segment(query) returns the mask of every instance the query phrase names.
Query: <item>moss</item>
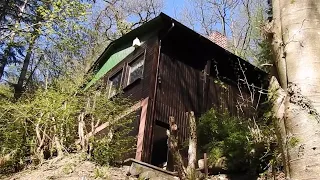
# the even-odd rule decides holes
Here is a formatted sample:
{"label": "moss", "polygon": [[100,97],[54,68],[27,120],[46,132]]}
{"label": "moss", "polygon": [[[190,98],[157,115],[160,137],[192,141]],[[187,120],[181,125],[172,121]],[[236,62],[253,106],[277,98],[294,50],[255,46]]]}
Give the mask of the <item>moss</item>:
{"label": "moss", "polygon": [[295,137],[291,137],[288,142],[289,147],[292,148],[296,147],[299,143],[299,139]]}

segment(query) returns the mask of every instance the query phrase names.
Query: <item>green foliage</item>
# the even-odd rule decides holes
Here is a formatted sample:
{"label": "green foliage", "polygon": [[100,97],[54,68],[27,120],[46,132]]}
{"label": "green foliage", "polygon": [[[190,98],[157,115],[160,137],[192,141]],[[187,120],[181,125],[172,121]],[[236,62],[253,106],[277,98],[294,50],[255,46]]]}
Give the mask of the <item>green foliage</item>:
{"label": "green foliage", "polygon": [[[198,126],[198,144],[201,153],[208,152],[209,164],[212,167],[222,166],[229,171],[259,171],[266,166],[265,158],[270,158],[271,155],[262,157],[267,154],[267,149],[268,145],[262,142],[256,143],[252,134],[249,130],[250,123],[247,119],[230,115],[227,113],[220,113],[213,109],[211,109],[201,117]],[[224,164],[220,162],[226,159]]]}
{"label": "green foliage", "polygon": [[105,179],[109,179],[107,175],[108,168],[106,167],[98,167],[94,169],[94,177],[95,179],[100,178]]}
{"label": "green foliage", "polygon": [[128,136],[133,129],[132,123],[135,116],[134,114],[130,114],[123,117],[115,122],[111,127],[105,130],[102,138],[100,137],[91,139],[92,144],[93,148],[93,153],[92,160],[96,162],[101,165],[106,165],[115,164],[119,162],[123,162],[125,159],[129,158],[128,155],[133,152],[135,145],[135,138],[132,136]]}
{"label": "green foliage", "polygon": [[[109,155],[102,163],[107,163],[106,160],[114,161],[123,154],[132,150],[132,139],[123,137],[131,131],[129,125],[134,117],[127,117],[115,122],[114,120],[133,104],[128,100],[120,97],[109,100],[102,84],[98,84],[87,91],[83,91],[80,87],[86,82],[85,74],[110,41],[117,37],[142,24],[157,14],[160,7],[156,1],[118,1],[114,3],[98,3],[102,8],[91,8],[91,3],[96,1],[66,0],[45,1],[39,0],[28,0],[26,5],[23,1],[6,0],[0,3],[4,10],[0,25],[4,32],[1,38],[3,42],[0,46],[2,59],[0,70],[0,80],[4,80],[9,83],[0,85],[0,158],[11,155],[6,164],[9,169],[16,170],[19,164],[23,165],[27,162],[40,163],[44,159],[53,157],[59,154],[73,151],[78,148],[79,144],[75,144],[78,138],[78,131],[79,115],[85,114],[85,122],[84,135],[92,130],[92,124],[99,125],[108,122],[113,135],[111,139],[94,137],[91,143],[94,147],[93,154],[96,161],[105,157],[96,153],[102,149]],[[13,89],[24,92],[21,98],[14,98],[15,92],[21,94]],[[18,88],[17,84],[18,79],[22,80]],[[21,73],[23,64],[27,68]],[[97,11],[90,15],[91,10]],[[111,144],[106,146],[106,140]]]}
{"label": "green foliage", "polygon": [[256,62],[259,67],[267,72],[271,71],[270,70],[270,65],[272,61],[272,46],[270,42],[268,40],[264,39],[258,43],[258,51],[256,55],[257,59],[257,61]]}
{"label": "green foliage", "polygon": [[[78,138],[78,128],[79,114],[85,112],[85,125],[84,132],[89,133],[92,129],[92,124],[97,125],[109,122],[109,128],[114,130],[114,134],[112,138],[105,137],[101,139],[95,137],[93,143],[97,148],[96,152],[102,150],[106,152],[109,158],[106,158],[104,164],[108,161],[114,160],[119,157],[128,150],[125,145],[132,139],[123,137],[128,135],[130,129],[126,126],[131,123],[133,116],[124,117],[123,120],[115,121],[119,115],[124,113],[132,104],[129,100],[119,97],[112,100],[108,99],[107,94],[103,88],[97,90],[99,83],[91,89],[84,91],[79,88],[86,80],[80,75],[77,79],[74,75],[73,79],[65,78],[54,80],[51,84],[40,87],[34,92],[27,92],[17,101],[12,98],[6,87],[0,90],[6,98],[0,98],[0,136],[1,140],[0,149],[0,158],[14,151],[14,153],[7,164],[7,168],[3,171],[16,170],[18,164],[22,165],[28,162],[37,163],[42,162],[44,159],[49,158],[69,152],[75,151],[76,148],[75,143]],[[102,148],[99,146],[106,141],[110,141],[110,146]]]}
{"label": "green foliage", "polygon": [[289,138],[288,144],[290,148],[296,147],[299,143],[299,139],[295,137],[290,137],[292,138]]}

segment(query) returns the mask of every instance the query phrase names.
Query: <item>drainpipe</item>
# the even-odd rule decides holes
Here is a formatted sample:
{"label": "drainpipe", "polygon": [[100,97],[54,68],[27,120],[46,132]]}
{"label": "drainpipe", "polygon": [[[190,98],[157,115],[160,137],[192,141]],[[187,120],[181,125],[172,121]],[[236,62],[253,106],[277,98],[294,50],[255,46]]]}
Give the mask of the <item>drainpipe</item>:
{"label": "drainpipe", "polygon": [[151,111],[152,119],[151,134],[150,133],[151,137],[150,142],[151,143],[150,156],[150,164],[151,162],[153,147],[153,129],[155,122],[155,109],[156,99],[158,83],[159,69],[159,67],[161,55],[162,39],[173,29],[175,25],[173,21],[171,26],[165,34],[160,38],[159,43],[158,54],[157,61],[156,72],[156,76],[154,88],[153,100],[152,107],[152,113]]}

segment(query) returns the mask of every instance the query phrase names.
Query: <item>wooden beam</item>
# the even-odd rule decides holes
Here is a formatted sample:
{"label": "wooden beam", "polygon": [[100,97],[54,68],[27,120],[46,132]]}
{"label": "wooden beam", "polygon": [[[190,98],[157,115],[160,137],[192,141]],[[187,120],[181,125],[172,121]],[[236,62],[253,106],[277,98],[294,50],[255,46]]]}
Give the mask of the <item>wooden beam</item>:
{"label": "wooden beam", "polygon": [[205,174],[205,178],[208,178],[208,164],[207,153],[204,153],[204,166]]}
{"label": "wooden beam", "polygon": [[141,103],[142,110],[141,111],[140,120],[138,136],[137,143],[136,155],[135,159],[141,161],[143,148],[144,136],[146,122],[147,114],[148,102],[149,98],[145,98]]}
{"label": "wooden beam", "polygon": [[[146,101],[145,100],[145,99],[143,100],[142,100],[138,102],[131,107],[129,108],[113,120],[116,121],[117,121],[124,117],[140,108],[142,106],[142,102]],[[96,134],[106,128],[110,125],[110,122],[106,122],[102,124],[96,128],[95,129],[93,132],[88,133],[83,137],[87,140],[92,136]],[[78,140],[74,143],[79,144],[80,142],[80,140]],[[145,98],[147,99],[149,98]]]}

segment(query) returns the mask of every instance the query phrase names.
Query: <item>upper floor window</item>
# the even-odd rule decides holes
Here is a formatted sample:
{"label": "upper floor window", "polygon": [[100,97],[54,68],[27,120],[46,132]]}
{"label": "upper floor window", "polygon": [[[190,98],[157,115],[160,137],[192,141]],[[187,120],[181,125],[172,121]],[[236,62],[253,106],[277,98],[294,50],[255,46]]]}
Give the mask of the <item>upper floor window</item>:
{"label": "upper floor window", "polygon": [[121,86],[122,70],[121,70],[109,78],[109,97],[111,97],[115,95],[119,90]]}
{"label": "upper floor window", "polygon": [[143,74],[144,60],[144,56],[143,55],[139,56],[136,60],[135,59],[132,63],[128,64],[128,69],[129,67],[128,74],[128,78],[127,85],[131,84],[131,83],[140,78],[142,78]]}

